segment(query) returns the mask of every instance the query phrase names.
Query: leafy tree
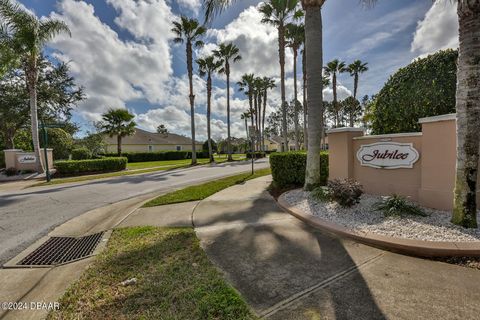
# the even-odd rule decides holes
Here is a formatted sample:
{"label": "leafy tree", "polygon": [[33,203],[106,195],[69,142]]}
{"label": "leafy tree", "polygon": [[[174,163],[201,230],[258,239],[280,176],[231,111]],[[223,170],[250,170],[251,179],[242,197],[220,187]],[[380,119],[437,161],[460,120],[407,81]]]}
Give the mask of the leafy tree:
{"label": "leafy tree", "polygon": [[357,122],[360,117],[362,113],[362,107],[359,101],[352,96],[347,97],[347,98],[340,102],[343,113],[345,114],[348,119],[350,128],[351,127],[353,127],[355,122]]}
{"label": "leafy tree", "polygon": [[394,75],[392,75],[378,94],[369,109],[368,113],[373,134],[382,134],[420,131],[421,127],[418,123],[418,118],[445,114],[455,112],[456,65],[458,55],[457,51],[451,50],[438,52],[425,58],[416,60],[407,66],[398,70]]}
{"label": "leafy tree", "polygon": [[[71,135],[64,130],[60,128],[47,128],[47,148],[53,148],[53,156],[54,160],[68,159],[73,148],[74,141]],[[40,144],[41,148],[45,148],[44,134],[40,134]]]}
{"label": "leafy tree", "polygon": [[110,137],[117,136],[117,150],[118,156],[121,156],[122,150],[121,146],[122,144],[122,138],[126,136],[132,135],[135,133],[135,129],[136,123],[132,120],[134,119],[134,115],[130,113],[125,109],[110,109],[105,113],[102,116],[103,121],[102,126],[104,133],[108,134]]}
{"label": "leafy tree", "polygon": [[40,19],[11,0],[0,0],[0,16],[2,23],[2,28],[0,28],[0,41],[4,47],[8,47],[16,56],[20,57],[21,64],[25,71],[25,77],[29,94],[32,138],[37,161],[37,170],[42,173],[44,169],[40,154],[38,131],[37,100],[37,86],[39,70],[38,65],[39,57],[45,44],[57,35],[61,33],[70,33],[67,25],[60,20],[45,18]]}
{"label": "leafy tree", "polygon": [[87,132],[86,136],[76,142],[76,148],[86,148],[91,152],[92,156],[96,156],[102,154],[106,152],[106,143],[104,139],[104,134],[101,132],[102,128],[102,123],[98,122],[94,123],[95,131],[91,131]]}
{"label": "leafy tree", "polygon": [[199,23],[197,19],[191,19],[185,16],[181,16],[180,21],[174,21],[172,31],[175,34],[174,43],[185,43],[186,47],[186,56],[187,70],[189,81],[189,97],[190,105],[191,127],[192,149],[192,158],[191,165],[197,165],[196,152],[195,129],[195,109],[194,104],[195,96],[193,92],[193,47],[199,48],[203,46],[204,42],[200,39],[206,34],[206,28]]}
{"label": "leafy tree", "polygon": [[168,130],[165,125],[161,124],[158,126],[157,127],[157,133],[161,134],[165,136],[168,136]]}
{"label": "leafy tree", "polygon": [[203,143],[203,147],[202,145],[204,151],[209,151],[210,149],[208,148],[211,148],[212,153],[212,157],[213,157],[213,153],[217,152],[218,148],[217,143],[212,139],[208,140],[207,140]]}
{"label": "leafy tree", "polygon": [[333,105],[335,113],[335,127],[338,127],[340,124],[339,114],[342,106],[338,103],[337,92],[337,78],[338,74],[348,71],[346,67],[345,62],[335,59],[329,62],[328,62],[325,68],[324,67],[326,76],[331,77],[332,81],[333,97]]}
{"label": "leafy tree", "polygon": [[353,98],[357,98],[358,85],[359,81],[359,75],[364,72],[368,71],[367,63],[363,63],[363,62],[359,60],[355,60],[354,62],[348,65],[347,70],[354,79],[354,91]]}
{"label": "leafy tree", "polygon": [[[220,60],[216,60],[214,56],[208,56],[208,57],[196,60],[199,68],[199,74],[203,77],[207,76],[207,142],[207,148],[209,155],[210,162],[214,162],[212,141],[211,136],[211,106],[212,84],[212,74],[218,71],[222,66],[223,62]],[[229,109],[228,114],[229,116]]]}
{"label": "leafy tree", "polygon": [[223,66],[218,72],[226,75],[226,79],[227,101],[227,135],[228,157],[228,161],[234,161],[231,154],[230,143],[230,136],[231,138],[230,129],[230,69],[231,63],[237,62],[241,60],[238,47],[231,43],[221,43],[218,49],[213,51],[215,57],[220,60]]}

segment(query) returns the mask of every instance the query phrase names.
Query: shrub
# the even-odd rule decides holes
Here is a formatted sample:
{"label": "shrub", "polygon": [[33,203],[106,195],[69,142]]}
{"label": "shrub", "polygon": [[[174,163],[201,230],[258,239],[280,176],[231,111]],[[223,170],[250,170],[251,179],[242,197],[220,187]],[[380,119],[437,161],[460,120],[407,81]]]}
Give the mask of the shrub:
{"label": "shrub", "polygon": [[[258,159],[263,158],[267,155],[266,154],[265,152],[257,151],[253,153],[254,157],[254,159]],[[251,159],[252,157],[252,152],[248,152],[247,151],[246,156],[247,159]]]}
{"label": "shrub", "polygon": [[[132,152],[122,153],[122,156],[127,158],[129,163],[157,161],[174,160],[191,159],[192,155],[192,151],[162,151],[160,152]],[[208,151],[202,151],[196,153],[198,159],[203,158],[208,159]],[[110,157],[116,157],[118,153],[107,153],[103,156]]]}
{"label": "shrub", "polygon": [[71,175],[88,173],[99,172],[107,172],[118,171],[126,169],[127,162],[128,162],[127,158],[123,157],[118,157],[114,158],[104,158],[100,159],[80,160],[75,160],[59,161],[55,162],[55,166],[59,174],[66,175]]}
{"label": "shrub", "polygon": [[17,175],[18,172],[16,168],[10,167],[11,168],[7,168],[5,171],[6,176],[12,176]]}
{"label": "shrub", "polygon": [[[48,143],[47,148],[53,148],[53,156],[54,160],[64,159],[68,159],[70,155],[71,151],[73,147],[73,139],[71,135],[62,129],[58,128],[48,128],[47,131],[48,139]],[[43,149],[44,145],[43,136],[43,132],[40,132],[40,140],[41,146]]]}
{"label": "shrub", "polygon": [[92,153],[87,148],[83,147],[79,148],[77,148],[72,150],[72,160],[82,160],[91,159],[92,157]]}
{"label": "shrub", "polygon": [[5,168],[6,164],[5,163],[5,155],[3,150],[0,150],[0,169],[3,168]]}
{"label": "shrub", "polygon": [[382,201],[378,202],[374,205],[374,210],[383,212],[384,216],[388,217],[389,216],[418,215],[416,216],[427,216],[424,210],[419,207],[413,203],[410,202],[404,197],[395,194],[391,196],[384,197]]}
{"label": "shrub", "polygon": [[329,195],[332,200],[345,207],[350,207],[360,202],[360,197],[363,193],[362,186],[357,182],[351,179],[345,179],[341,180],[339,179],[335,179],[328,182]]}
{"label": "shrub", "polygon": [[[272,172],[273,181],[276,187],[282,188],[291,187],[299,187],[304,185],[307,154],[303,152],[287,152],[285,153],[272,153],[270,156],[270,164]],[[328,178],[328,152],[320,152],[321,170],[321,178],[320,185],[326,185]]]}
{"label": "shrub", "polygon": [[323,186],[320,186],[312,190],[311,194],[315,199],[320,201],[323,202],[330,201],[331,199],[330,191],[327,187]]}

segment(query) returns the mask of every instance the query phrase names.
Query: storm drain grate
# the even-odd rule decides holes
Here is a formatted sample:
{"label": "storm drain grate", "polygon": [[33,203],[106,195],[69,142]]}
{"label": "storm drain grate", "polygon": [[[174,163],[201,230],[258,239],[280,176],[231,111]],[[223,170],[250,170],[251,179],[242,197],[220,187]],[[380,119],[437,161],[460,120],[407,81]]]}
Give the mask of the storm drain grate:
{"label": "storm drain grate", "polygon": [[71,262],[88,256],[92,254],[102,238],[104,232],[94,234],[78,238],[72,237],[52,237],[18,263],[16,265],[41,266],[56,265]]}

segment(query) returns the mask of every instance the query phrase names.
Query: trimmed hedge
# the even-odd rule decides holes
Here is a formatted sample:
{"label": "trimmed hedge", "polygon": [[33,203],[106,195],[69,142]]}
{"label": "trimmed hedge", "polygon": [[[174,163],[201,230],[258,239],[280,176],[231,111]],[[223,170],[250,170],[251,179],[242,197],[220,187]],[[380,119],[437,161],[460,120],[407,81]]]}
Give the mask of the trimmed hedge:
{"label": "trimmed hedge", "polygon": [[118,157],[114,158],[104,158],[100,159],[80,160],[75,160],[59,161],[55,162],[55,166],[59,174],[64,175],[71,175],[88,173],[99,172],[109,172],[125,170],[128,162],[127,158],[123,157]]}
{"label": "trimmed hedge", "polygon": [[[129,163],[141,162],[160,161],[171,160],[175,160],[192,159],[192,151],[162,151],[160,152],[130,152],[122,153],[122,156],[127,158]],[[199,152],[196,152],[198,158],[204,158],[209,159],[208,151],[203,151]],[[110,157],[117,157],[117,153],[107,153],[103,156]]]}
{"label": "trimmed hedge", "polygon": [[[267,155],[266,154],[265,152],[256,151],[255,153],[254,151],[254,158],[257,159],[263,158]],[[246,154],[246,158],[249,159],[253,158],[252,157],[252,153],[251,152],[247,152]]]}
{"label": "trimmed hedge", "polygon": [[80,147],[82,148],[77,148],[72,150],[71,155],[72,153],[72,160],[82,160],[91,159],[92,157],[92,153],[85,147]]}
{"label": "trimmed hedge", "polygon": [[[305,152],[288,152],[284,153],[272,153],[270,156],[270,164],[272,173],[273,181],[276,187],[282,188],[291,187],[302,187],[305,182],[305,175],[307,155]],[[328,152],[323,151],[320,153],[321,169],[321,185],[326,185],[328,178]]]}

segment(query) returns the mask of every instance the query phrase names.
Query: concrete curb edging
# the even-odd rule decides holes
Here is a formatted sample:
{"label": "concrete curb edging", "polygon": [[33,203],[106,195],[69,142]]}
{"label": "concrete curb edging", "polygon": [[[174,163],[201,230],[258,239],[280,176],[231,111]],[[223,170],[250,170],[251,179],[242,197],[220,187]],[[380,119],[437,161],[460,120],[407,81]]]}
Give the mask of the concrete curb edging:
{"label": "concrete curb edging", "polygon": [[285,199],[285,192],[277,200],[278,205],[287,212],[306,223],[318,229],[325,231],[375,247],[395,252],[414,256],[425,257],[440,257],[463,256],[480,256],[480,243],[476,242],[442,242],[418,240],[396,238],[370,233],[361,233],[352,231],[344,227],[326,220],[305,213],[289,205]]}

